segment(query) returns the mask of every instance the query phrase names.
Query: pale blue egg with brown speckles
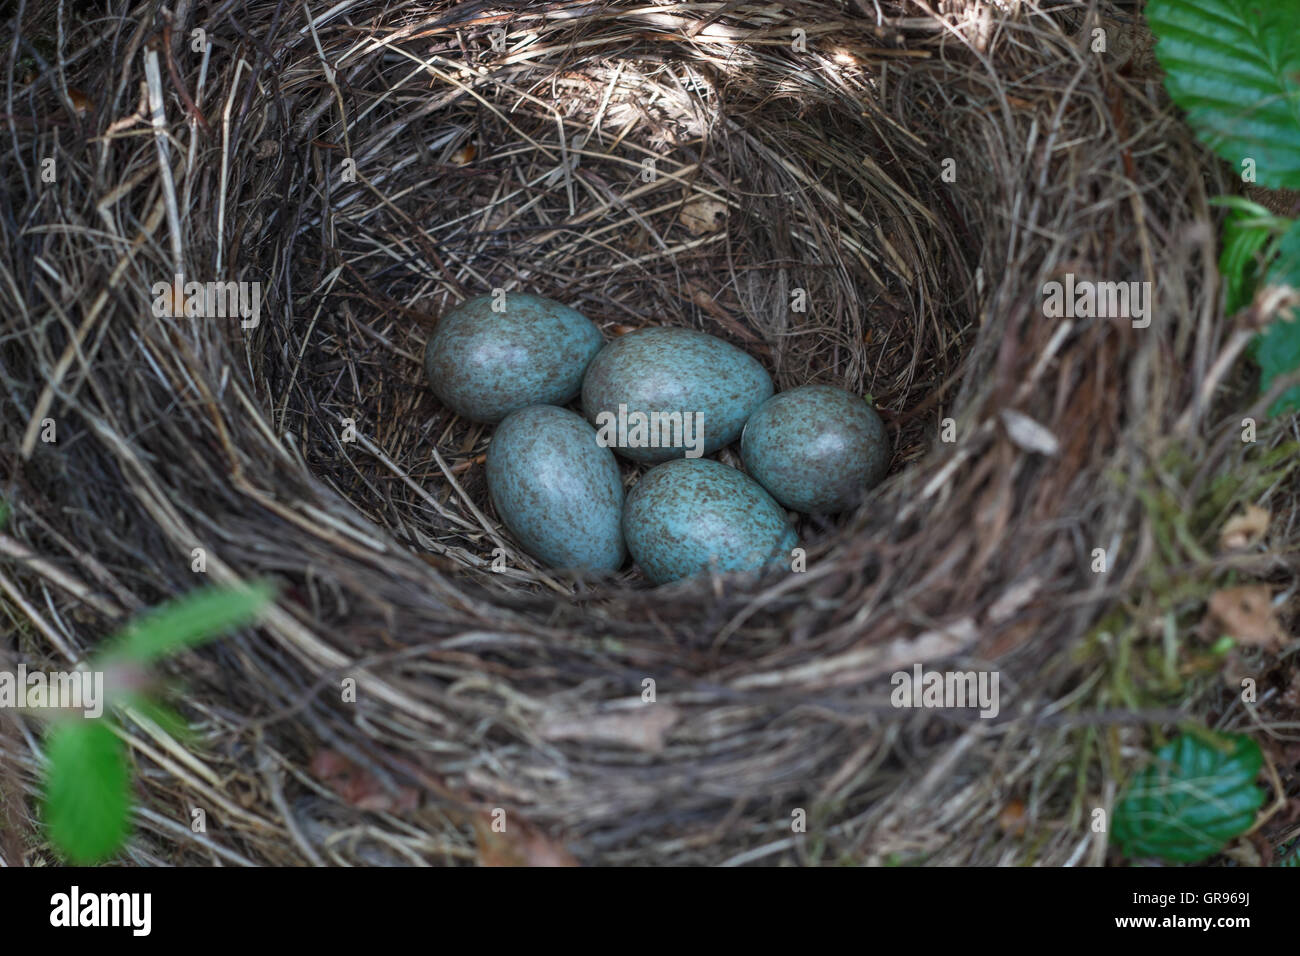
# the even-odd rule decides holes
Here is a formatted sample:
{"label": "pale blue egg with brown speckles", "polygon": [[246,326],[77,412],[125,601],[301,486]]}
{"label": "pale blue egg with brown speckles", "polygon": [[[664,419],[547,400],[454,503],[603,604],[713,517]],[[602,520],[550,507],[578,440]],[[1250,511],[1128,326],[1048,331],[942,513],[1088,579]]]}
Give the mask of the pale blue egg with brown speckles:
{"label": "pale blue egg with brown speckles", "polygon": [[774,392],[771,378],[755,357],[715,336],[681,327],[657,327],[634,331],[611,342],[595,357],[587,371],[582,388],[582,408],[588,420],[601,429],[602,439],[624,457],[653,464],[674,458],[706,456],[737,439],[751,413]]}
{"label": "pale blue egg with brown speckles", "polygon": [[587,367],[605,343],[600,332],[591,321],[577,311],[551,299],[526,293],[511,292],[473,297],[449,311],[439,321],[425,348],[425,370],[433,391],[442,402],[458,414],[473,421],[495,423],[517,409],[539,404],[564,404],[578,394]]}
{"label": "pale blue egg with brown speckles", "polygon": [[882,420],[864,399],[842,388],[826,385],[808,385],[781,392],[768,399],[750,418],[742,434],[741,453],[747,471],[782,505],[804,513],[833,514],[856,507],[870,489],[886,475],[890,460],[890,445]]}
{"label": "pale blue egg with brown speckles", "polygon": [[797,537],[781,507],[755,482],[738,470],[708,459],[680,459],[661,464],[647,472],[629,492],[623,514],[623,531],[629,552],[647,576],[657,584],[678,580],[712,568],[720,572],[757,570],[769,565],[789,565],[790,551],[797,543]]}
{"label": "pale blue egg with brown speckles", "polygon": [[624,493],[620,470],[612,452],[597,443],[595,430],[574,411],[541,404],[512,412],[496,428],[486,455],[486,477],[491,500],[501,520],[527,552],[551,568],[604,572],[616,571],[626,555],[621,527]]}

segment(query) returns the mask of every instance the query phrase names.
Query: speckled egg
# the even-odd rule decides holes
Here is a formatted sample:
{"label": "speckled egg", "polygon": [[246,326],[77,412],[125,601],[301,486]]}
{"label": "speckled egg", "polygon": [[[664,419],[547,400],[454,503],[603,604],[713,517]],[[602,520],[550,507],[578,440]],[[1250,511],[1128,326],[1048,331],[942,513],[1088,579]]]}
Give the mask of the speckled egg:
{"label": "speckled egg", "polygon": [[676,458],[708,455],[738,438],[751,413],[774,392],[771,378],[757,359],[721,339],[697,331],[676,327],[654,327],[633,332],[611,342],[592,361],[582,385],[582,404],[585,415],[601,432],[602,441],[629,459],[652,463]]}
{"label": "speckled egg", "polygon": [[515,410],[532,405],[566,403],[579,393],[586,368],[605,343],[597,327],[582,314],[552,299],[514,291],[501,296],[487,295],[471,298],[442,316],[425,348],[425,370],[436,397],[458,414],[473,421],[496,423]]}
{"label": "speckled egg", "polygon": [[767,400],[750,418],[742,434],[741,453],[746,469],[776,500],[795,511],[831,515],[857,506],[867,491],[884,477],[890,462],[890,444],[880,417],[861,397],[835,386],[808,385],[781,392]]}
{"label": "speckled egg", "polygon": [[625,550],[621,528],[624,494],[620,471],[612,451],[597,444],[595,430],[576,413],[553,406],[539,404],[510,413],[496,429],[486,455],[486,477],[491,500],[501,520],[527,552],[551,568],[614,572],[624,562]]}
{"label": "speckled egg", "polygon": [[755,482],[737,470],[708,459],[679,459],[651,468],[629,492],[623,516],[623,531],[629,552],[647,576],[658,585],[685,578],[712,567],[720,572],[757,570],[770,563],[788,565],[790,549],[797,545],[797,537],[781,507]]}

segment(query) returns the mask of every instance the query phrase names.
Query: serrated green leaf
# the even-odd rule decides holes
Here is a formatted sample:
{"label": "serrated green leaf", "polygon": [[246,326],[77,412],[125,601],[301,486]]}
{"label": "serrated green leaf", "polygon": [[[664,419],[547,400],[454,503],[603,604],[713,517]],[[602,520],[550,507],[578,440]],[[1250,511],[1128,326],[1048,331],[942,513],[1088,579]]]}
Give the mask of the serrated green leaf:
{"label": "serrated green leaf", "polygon": [[1123,854],[1129,858],[1158,857],[1169,861],[1196,863],[1222,850],[1228,841],[1249,829],[1266,793],[1254,782],[1264,760],[1257,744],[1247,736],[1222,737],[1222,748],[1190,735],[1182,735],[1157,752],[1154,763],[1135,776],[1121,797],[1114,814],[1112,836]]}
{"label": "serrated green leaf", "polygon": [[147,663],[173,652],[197,645],[251,621],[273,596],[273,589],[269,584],[257,583],[246,587],[201,589],[146,613],[109,642],[104,653],[105,659],[118,659],[141,663]]}
{"label": "serrated green leaf", "polygon": [[[1252,344],[1252,352],[1261,369],[1261,393],[1267,392],[1275,379],[1300,369],[1300,318],[1293,309],[1289,315],[1278,317]],[[1300,222],[1295,222],[1277,244],[1277,251],[1265,278],[1266,286],[1288,286],[1300,291]],[[1300,385],[1286,390],[1269,409],[1269,415],[1278,415],[1300,409]]]}
{"label": "serrated green leaf", "polygon": [[105,721],[99,719],[59,722],[50,729],[47,739],[48,770],[44,803],[44,817],[51,841],[71,863],[85,865],[102,861],[122,847],[129,832],[130,794],[129,772],[124,747]]}
{"label": "serrated green leaf", "polygon": [[1165,84],[1174,102],[1186,111],[1189,124],[1208,145],[1240,171],[1243,159],[1255,159],[1257,183],[1274,188],[1300,188],[1300,26],[1300,0],[1150,0],[1144,13],[1158,41],[1154,52],[1166,74]]}

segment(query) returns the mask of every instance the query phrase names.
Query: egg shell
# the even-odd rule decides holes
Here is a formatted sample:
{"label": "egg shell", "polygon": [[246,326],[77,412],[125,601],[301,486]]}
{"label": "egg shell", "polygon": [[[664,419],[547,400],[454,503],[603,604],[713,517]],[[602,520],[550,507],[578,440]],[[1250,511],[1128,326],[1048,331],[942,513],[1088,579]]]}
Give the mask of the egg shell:
{"label": "egg shell", "polygon": [[425,349],[425,372],[436,396],[456,413],[475,422],[496,423],[517,409],[539,404],[565,404],[578,394],[588,365],[605,343],[597,327],[579,312],[554,300],[526,293],[510,292],[501,297],[487,294],[466,300],[441,317]]}
{"label": "egg shell", "polygon": [[708,459],[677,459],[650,469],[629,492],[623,515],[623,531],[629,552],[647,576],[658,585],[685,578],[712,567],[720,572],[757,570],[770,564],[785,564],[798,539],[783,510],[756,482],[737,470]]}
{"label": "egg shell", "polygon": [[[653,327],[632,332],[609,343],[591,362],[582,387],[583,414],[598,428],[606,428],[618,420],[622,404],[627,437],[635,440],[633,416],[657,413],[690,413],[700,417],[688,421],[702,427],[703,443],[699,453],[706,456],[737,439],[751,413],[774,392],[771,378],[761,364],[746,352],[712,335],[680,327]],[[613,441],[615,430],[609,432],[614,451],[634,461],[655,463],[686,456],[685,447],[662,447],[628,447]],[[699,433],[685,427],[679,435],[662,436],[668,441],[677,440],[690,444]]]}
{"label": "egg shell", "polygon": [[626,555],[621,528],[624,494],[620,470],[611,450],[597,445],[595,430],[578,414],[555,406],[541,405],[514,411],[496,428],[486,455],[486,477],[491,500],[501,520],[527,552],[551,568],[604,572],[617,571]]}
{"label": "egg shell", "polygon": [[877,485],[887,472],[891,456],[889,440],[880,417],[864,399],[844,389],[827,385],[807,385],[781,392],[767,400],[750,418],[741,437],[741,454],[747,471],[779,502],[795,511],[831,515],[857,506],[870,488]]}

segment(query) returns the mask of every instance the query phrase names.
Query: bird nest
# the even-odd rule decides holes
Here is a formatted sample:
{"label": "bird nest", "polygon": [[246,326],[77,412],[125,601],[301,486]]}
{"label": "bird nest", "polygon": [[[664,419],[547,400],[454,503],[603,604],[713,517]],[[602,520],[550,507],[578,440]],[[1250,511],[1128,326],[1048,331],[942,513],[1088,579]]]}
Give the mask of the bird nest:
{"label": "bird nest", "polygon": [[[279,595],[258,626],[187,656],[173,669],[198,735],[185,748],[147,719],[126,724],[141,799],[129,857],[139,862],[536,862],[1103,861],[1106,845],[1080,821],[1111,802],[1147,726],[1195,713],[1231,725],[1217,673],[1184,675],[1173,700],[1148,652],[1200,615],[1206,595],[1224,566],[1167,531],[1161,501],[1192,509],[1217,496],[1189,533],[1204,540],[1232,508],[1272,488],[1276,545],[1295,544],[1291,485],[1260,464],[1286,433],[1260,416],[1258,442],[1242,444],[1241,337],[1218,309],[1210,207],[1222,175],[1166,106],[1141,23],[1124,10],[971,3],[464,3],[181,4],[157,21],[29,10],[8,57],[0,366],[6,395],[0,475],[11,512],[0,552],[0,602],[16,637],[2,651],[53,666],[80,659],[129,615],[202,584],[271,579]],[[872,397],[894,441],[891,474],[864,507],[837,520],[801,519],[805,568],[753,578],[713,576],[655,589],[633,569],[606,579],[572,578],[537,565],[498,523],[482,469],[492,430],[454,417],[422,378],[422,346],[442,312],[492,288],[540,293],[580,309],[610,337],[647,326],[678,325],[717,334],[759,358],[781,388],[829,382]],[[892,707],[891,674],[921,666],[1000,675],[1000,713]],[[1043,290],[1063,277],[1153,284],[1151,316],[1047,316]],[[30,841],[6,854],[44,852],[31,815],[41,767],[33,724],[3,726],[5,814]],[[186,315],[157,284],[188,280],[258,283],[257,316]],[[192,809],[206,809],[206,832],[191,832]],[[1262,580],[1283,567],[1255,556]]]}

